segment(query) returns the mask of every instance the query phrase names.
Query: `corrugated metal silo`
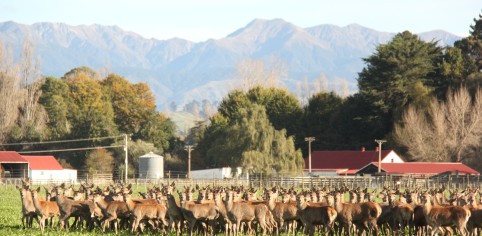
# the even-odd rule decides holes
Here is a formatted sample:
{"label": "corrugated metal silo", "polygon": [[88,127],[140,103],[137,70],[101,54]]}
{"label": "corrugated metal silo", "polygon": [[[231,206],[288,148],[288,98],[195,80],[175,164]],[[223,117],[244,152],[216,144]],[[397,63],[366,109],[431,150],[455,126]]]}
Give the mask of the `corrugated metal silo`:
{"label": "corrugated metal silo", "polygon": [[139,157],[139,178],[142,179],[156,179],[163,178],[164,176],[164,160],[163,156],[157,155],[152,152],[149,153]]}

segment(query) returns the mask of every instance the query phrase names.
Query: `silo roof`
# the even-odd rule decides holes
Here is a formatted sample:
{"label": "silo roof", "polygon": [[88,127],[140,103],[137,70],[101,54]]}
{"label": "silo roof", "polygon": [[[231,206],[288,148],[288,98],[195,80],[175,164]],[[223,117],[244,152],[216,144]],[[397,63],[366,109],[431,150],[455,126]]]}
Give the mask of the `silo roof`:
{"label": "silo roof", "polygon": [[140,158],[163,158],[163,156],[158,155],[152,152],[145,154],[139,157]]}

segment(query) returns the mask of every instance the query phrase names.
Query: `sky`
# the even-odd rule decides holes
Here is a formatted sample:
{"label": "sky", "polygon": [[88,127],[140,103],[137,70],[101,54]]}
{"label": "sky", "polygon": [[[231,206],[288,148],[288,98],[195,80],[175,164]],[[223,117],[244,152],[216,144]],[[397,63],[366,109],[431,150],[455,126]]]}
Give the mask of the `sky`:
{"label": "sky", "polygon": [[444,30],[463,37],[469,34],[469,27],[482,11],[482,0],[476,0],[293,0],[0,0],[0,22],[11,21],[28,25],[39,22],[48,22],[65,23],[71,25],[86,25],[97,24],[110,26],[115,25],[125,30],[135,32],[146,38],[154,38],[162,40],[176,37],[198,42],[210,39],[219,39],[245,26],[254,19],[272,19],[279,18],[303,28],[324,24],[333,24],[341,27],[354,23],[380,31],[396,33],[406,30],[417,33],[433,30]]}

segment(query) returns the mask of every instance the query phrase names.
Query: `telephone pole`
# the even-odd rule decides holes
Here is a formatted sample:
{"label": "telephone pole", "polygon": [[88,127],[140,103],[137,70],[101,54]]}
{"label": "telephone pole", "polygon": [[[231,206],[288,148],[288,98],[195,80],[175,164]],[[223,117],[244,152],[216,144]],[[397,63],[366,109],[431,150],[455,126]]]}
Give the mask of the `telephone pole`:
{"label": "telephone pole", "polygon": [[382,144],[388,141],[384,140],[379,140],[375,139],[375,142],[377,142],[379,146],[378,149],[379,153],[378,164],[378,174],[382,173],[381,172],[381,156]]}
{"label": "telephone pole", "polygon": [[311,176],[312,171],[311,158],[311,142],[315,141],[315,137],[305,137],[305,141],[307,141],[309,146],[309,151],[308,149],[309,155],[309,173]]}
{"label": "telephone pole", "polygon": [[124,134],[124,140],[125,144],[124,142],[125,159],[125,182],[127,185],[128,177],[128,135],[126,134]]}
{"label": "telephone pole", "polygon": [[194,146],[192,145],[186,145],[185,150],[189,151],[188,152],[188,169],[187,178],[191,179],[191,151],[194,150]]}

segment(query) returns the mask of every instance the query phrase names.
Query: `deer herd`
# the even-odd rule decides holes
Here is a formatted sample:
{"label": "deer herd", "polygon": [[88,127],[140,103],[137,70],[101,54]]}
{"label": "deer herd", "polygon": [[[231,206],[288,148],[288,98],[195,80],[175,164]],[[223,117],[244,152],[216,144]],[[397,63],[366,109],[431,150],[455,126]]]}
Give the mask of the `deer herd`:
{"label": "deer herd", "polygon": [[[43,232],[46,226],[66,230],[73,228],[100,229],[104,232],[113,231],[117,234],[119,229],[128,229],[132,233],[147,232],[165,234],[216,234],[220,235],[285,234],[293,235],[299,233],[311,235],[434,235],[439,233],[445,235],[480,235],[482,227],[482,210],[478,189],[467,188],[462,191],[449,191],[444,188],[425,190],[418,189],[401,191],[397,189],[384,188],[382,191],[341,188],[328,188],[304,190],[296,192],[294,188],[286,189],[275,187],[258,191],[240,186],[222,187],[178,187],[174,183],[154,187],[144,192],[139,192],[140,197],[133,198],[132,185],[112,185],[102,188],[98,186],[81,184],[78,189],[64,184],[43,186],[46,195],[40,196],[41,187],[33,188],[28,181],[23,181],[22,186],[16,186],[20,193],[22,205],[22,227],[31,227],[34,220],[39,223],[39,228]],[[349,200],[344,197],[348,195]]]}

